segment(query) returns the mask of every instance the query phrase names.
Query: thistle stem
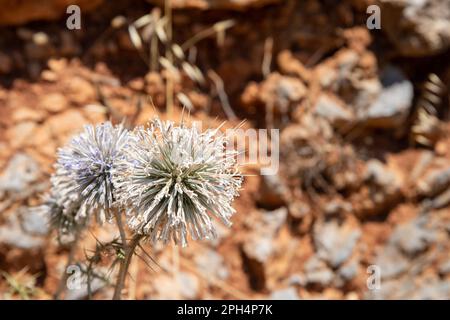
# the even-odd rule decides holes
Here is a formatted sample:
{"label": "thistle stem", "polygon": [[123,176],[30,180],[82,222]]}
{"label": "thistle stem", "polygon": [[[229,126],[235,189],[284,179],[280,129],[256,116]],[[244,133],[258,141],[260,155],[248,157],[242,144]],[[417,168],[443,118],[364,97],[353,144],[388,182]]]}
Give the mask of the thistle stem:
{"label": "thistle stem", "polygon": [[121,300],[121,292],[124,286],[126,277],[134,252],[140,241],[142,237],[141,235],[135,235],[128,245],[126,245],[125,253],[125,257],[120,265],[119,275],[118,276],[113,297],[113,300]]}
{"label": "thistle stem", "polygon": [[76,251],[77,250],[81,232],[80,228],[77,228],[75,232],[75,237],[73,242],[71,246],[67,262],[62,275],[57,289],[53,296],[54,300],[59,300],[61,295],[65,289],[66,287],[66,282],[68,277],[67,272],[68,267],[73,263]]}
{"label": "thistle stem", "polygon": [[120,279],[122,270],[124,266],[127,253],[127,246],[128,248],[127,242],[126,235],[120,214],[118,210],[114,210],[114,215],[118,229],[120,234],[122,249],[125,256],[125,258],[120,260],[120,267],[115,289],[113,299],[116,300],[120,300],[120,294],[123,287],[123,285],[124,279]]}
{"label": "thistle stem", "polygon": [[119,231],[123,249],[125,251],[127,243],[126,240],[126,234],[122,221],[121,216],[118,210],[114,210],[114,214]]}

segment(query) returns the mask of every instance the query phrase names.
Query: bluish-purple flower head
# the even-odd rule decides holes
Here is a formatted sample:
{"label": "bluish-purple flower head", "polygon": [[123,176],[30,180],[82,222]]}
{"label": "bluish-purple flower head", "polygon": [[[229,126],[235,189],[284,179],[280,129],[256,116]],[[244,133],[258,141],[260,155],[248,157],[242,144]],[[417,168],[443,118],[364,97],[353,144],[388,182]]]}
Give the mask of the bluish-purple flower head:
{"label": "bluish-purple flower head", "polygon": [[100,223],[110,219],[115,200],[113,183],[111,177],[111,171],[116,162],[124,157],[124,149],[127,145],[129,140],[129,133],[122,125],[114,126],[109,122],[93,126],[88,124],[82,133],[72,138],[68,144],[59,150],[57,163],[55,165],[56,172],[52,177],[52,193],[55,197],[56,202],[62,209],[62,215],[73,217],[76,222],[83,221],[94,215]]}

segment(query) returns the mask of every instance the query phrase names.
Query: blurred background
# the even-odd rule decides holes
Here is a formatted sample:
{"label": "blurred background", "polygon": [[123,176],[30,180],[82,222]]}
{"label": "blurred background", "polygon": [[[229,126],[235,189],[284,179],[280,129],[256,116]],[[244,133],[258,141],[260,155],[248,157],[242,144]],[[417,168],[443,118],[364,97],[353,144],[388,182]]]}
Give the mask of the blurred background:
{"label": "blurred background", "polygon": [[[190,110],[191,118],[213,125],[226,121],[230,128],[245,119],[245,127],[280,129],[280,167],[276,175],[260,176],[258,166],[247,166],[244,187],[234,204],[236,211],[231,229],[219,226],[218,240],[199,243],[191,241],[188,249],[146,245],[142,257],[133,259],[124,299],[450,299],[450,131],[449,112],[450,60],[450,8],[448,0],[343,0],[116,0],[58,0],[20,1],[0,0],[0,191],[0,299],[51,299],[67,261],[69,248],[60,245],[41,217],[34,215],[28,208],[39,204],[48,188],[57,149],[86,124],[126,119],[130,124],[144,124],[156,114],[163,118],[180,119],[182,106]],[[117,236],[113,227],[94,227],[85,234],[76,256],[77,261],[93,260],[97,271],[105,270],[113,251],[100,245]],[[113,291],[103,279],[95,279],[93,299],[110,299]],[[65,299],[86,299],[87,288],[66,291]]]}

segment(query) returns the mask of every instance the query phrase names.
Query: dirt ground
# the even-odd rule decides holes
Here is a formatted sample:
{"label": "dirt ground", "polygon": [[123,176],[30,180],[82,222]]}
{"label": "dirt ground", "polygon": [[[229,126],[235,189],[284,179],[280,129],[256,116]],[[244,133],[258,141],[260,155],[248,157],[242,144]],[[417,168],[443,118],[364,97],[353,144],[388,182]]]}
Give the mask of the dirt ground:
{"label": "dirt ground", "polygon": [[[219,238],[209,242],[191,242],[187,248],[145,245],[154,262],[144,255],[133,260],[124,298],[133,299],[450,299],[450,124],[449,116],[450,62],[450,8],[445,0],[426,0],[422,6],[407,1],[404,8],[392,1],[351,0],[247,1],[175,0],[169,17],[160,1],[70,1],[81,6],[82,27],[78,31],[66,28],[66,1],[46,0],[36,9],[32,3],[0,1],[10,6],[0,16],[0,299],[51,299],[65,266],[70,248],[59,244],[54,233],[28,209],[39,204],[49,185],[57,150],[86,124],[107,121],[145,124],[152,116],[180,119],[183,104],[190,109],[192,119],[214,126],[225,120],[230,128],[245,119],[247,128],[280,129],[280,167],[277,175],[261,176],[257,166],[243,167],[246,177],[240,196],[234,203],[236,211],[231,230],[219,225]],[[93,254],[97,239],[105,243],[118,235],[108,224],[85,233],[75,258],[80,261]],[[381,30],[369,30],[366,25],[368,5],[381,6]],[[94,286],[94,299],[111,299],[113,288],[99,280]],[[113,253],[105,249],[99,254],[97,269],[105,271]],[[87,290],[67,290],[66,299],[87,299]],[[168,17],[172,24],[172,36],[162,21]],[[168,37],[167,43],[178,44],[183,54],[162,42]],[[167,84],[173,86],[173,104],[167,94]],[[145,15],[156,24],[143,24]],[[372,277],[381,272],[379,284]]]}

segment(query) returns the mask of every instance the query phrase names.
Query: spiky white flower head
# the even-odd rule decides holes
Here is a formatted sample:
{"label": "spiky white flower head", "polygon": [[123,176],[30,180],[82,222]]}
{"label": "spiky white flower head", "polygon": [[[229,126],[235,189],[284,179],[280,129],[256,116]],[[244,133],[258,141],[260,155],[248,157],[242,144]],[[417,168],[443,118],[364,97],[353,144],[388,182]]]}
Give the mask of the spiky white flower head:
{"label": "spiky white flower head", "polygon": [[111,177],[111,172],[114,164],[125,156],[124,150],[129,140],[129,132],[122,125],[114,126],[109,122],[93,126],[88,124],[82,133],[72,138],[68,145],[59,150],[57,163],[55,165],[56,171],[52,178],[52,194],[56,195],[55,199],[58,206],[63,209],[63,214],[67,217],[73,217],[75,222],[82,222],[94,214],[100,223],[110,218],[110,210],[114,205],[114,189]]}
{"label": "spiky white flower head", "polygon": [[[87,219],[75,221],[76,214],[79,208],[75,207],[64,209],[59,203],[56,196],[51,194],[46,195],[42,204],[36,207],[31,208],[33,214],[39,216],[47,221],[50,227],[57,230],[59,242],[68,243],[74,240],[75,234],[77,231],[83,229],[86,225]],[[69,213],[71,209],[71,215]]]}
{"label": "spiky white flower head", "polygon": [[226,137],[218,129],[201,132],[195,127],[187,127],[183,124],[177,126],[173,122],[154,119],[147,129],[140,127],[135,130],[127,152],[128,158],[120,163],[112,175],[117,191],[118,199],[126,210],[129,218],[128,225],[135,232],[145,236],[153,242],[160,240],[165,244],[171,240],[186,247],[188,233],[193,240],[216,238],[216,233],[210,215],[217,217],[227,226],[231,225],[230,219],[235,211],[231,204],[233,200],[238,194],[242,181],[242,176],[236,168],[235,151],[227,147]]}

